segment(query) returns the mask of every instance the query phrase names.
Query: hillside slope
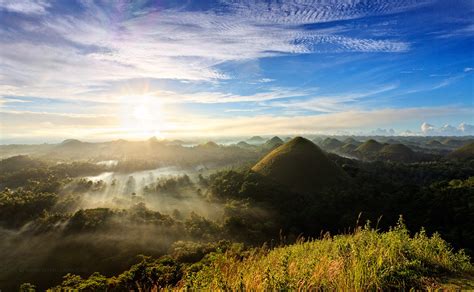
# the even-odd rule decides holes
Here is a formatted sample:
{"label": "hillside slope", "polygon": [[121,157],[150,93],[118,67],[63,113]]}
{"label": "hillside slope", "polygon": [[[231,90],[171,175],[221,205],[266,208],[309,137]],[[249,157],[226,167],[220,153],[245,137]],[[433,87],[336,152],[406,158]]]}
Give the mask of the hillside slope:
{"label": "hillside slope", "polygon": [[461,160],[474,159],[474,142],[472,142],[468,144],[459,148],[447,155],[448,160],[449,159],[456,160]]}
{"label": "hillside slope", "polygon": [[378,155],[382,158],[386,160],[396,161],[401,162],[399,161],[407,162],[412,161],[416,159],[416,153],[413,151],[407,146],[403,144],[388,144],[390,145],[386,145],[379,151]]}
{"label": "hillside slope", "polygon": [[269,252],[259,250],[249,254],[242,260],[238,254],[230,252],[209,257],[210,263],[199,271],[188,276],[184,284],[194,290],[238,290],[253,291],[276,290],[313,290],[346,291],[399,290],[444,288],[447,282],[450,288],[474,288],[473,275],[473,268],[464,252],[454,253],[446,242],[436,235],[430,237],[422,232],[411,237],[402,224],[390,231],[381,233],[369,228],[360,229],[351,235],[327,236],[322,239],[299,243],[274,249]]}
{"label": "hillside slope", "polygon": [[359,152],[364,155],[373,155],[380,151],[383,147],[384,145],[372,139],[370,139],[362,144],[358,147],[357,147],[356,151]]}

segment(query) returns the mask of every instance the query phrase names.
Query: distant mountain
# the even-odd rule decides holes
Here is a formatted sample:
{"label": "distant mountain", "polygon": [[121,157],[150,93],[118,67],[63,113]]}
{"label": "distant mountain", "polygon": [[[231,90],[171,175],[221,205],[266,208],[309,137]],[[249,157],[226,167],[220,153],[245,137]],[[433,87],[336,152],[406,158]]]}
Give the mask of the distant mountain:
{"label": "distant mountain", "polygon": [[333,150],[340,147],[344,145],[344,143],[334,138],[326,138],[325,140],[320,143],[321,147],[326,150]]}
{"label": "distant mountain", "polygon": [[449,159],[456,160],[465,160],[474,159],[474,142],[472,142],[468,144],[459,148],[447,155],[448,160]]}
{"label": "distant mountain", "polygon": [[219,148],[219,145],[216,143],[212,141],[209,141],[209,142],[202,144],[198,145],[199,147],[204,148]]}
{"label": "distant mountain", "polygon": [[355,138],[350,137],[348,138],[347,138],[342,142],[345,144],[352,144],[357,146],[361,144],[361,142],[354,139]]}
{"label": "distant mountain", "polygon": [[264,147],[269,148],[274,148],[279,146],[283,144],[284,143],[282,139],[276,136],[274,136],[274,137],[270,139],[265,142]]}
{"label": "distant mountain", "polygon": [[67,139],[65,140],[58,145],[65,146],[73,146],[82,145],[83,143],[82,141],[75,139]]}
{"label": "distant mountain", "polygon": [[431,140],[429,141],[425,144],[431,147],[441,147],[445,146],[439,141],[437,140]]}
{"label": "distant mountain", "polygon": [[264,143],[265,141],[265,139],[259,136],[255,136],[251,137],[251,138],[247,140],[247,142],[253,144]]}
{"label": "distant mountain", "polygon": [[266,156],[252,168],[253,171],[282,184],[297,192],[304,193],[310,193],[321,188],[334,185],[344,181],[347,177],[343,170],[330,160],[324,152],[320,148],[310,141],[301,137],[297,137],[275,149]]}
{"label": "distant mountain", "polygon": [[239,147],[244,148],[246,148],[255,147],[250,144],[244,141],[241,141],[236,144]]}
{"label": "distant mountain", "polygon": [[403,162],[407,162],[416,160],[416,156],[417,156],[415,152],[405,145],[401,144],[390,144],[382,147],[378,154],[379,157],[385,160],[389,160]]}
{"label": "distant mountain", "polygon": [[349,143],[347,144],[346,144],[341,147],[340,148],[340,152],[347,154],[349,154],[356,150],[357,146],[353,144]]}
{"label": "distant mountain", "polygon": [[384,145],[372,139],[370,139],[359,146],[355,151],[358,152],[363,155],[373,155],[379,152],[384,146]]}
{"label": "distant mountain", "polygon": [[451,138],[448,138],[444,140],[443,139],[442,144],[443,144],[447,146],[454,147],[461,147],[467,144],[469,142],[465,141]]}

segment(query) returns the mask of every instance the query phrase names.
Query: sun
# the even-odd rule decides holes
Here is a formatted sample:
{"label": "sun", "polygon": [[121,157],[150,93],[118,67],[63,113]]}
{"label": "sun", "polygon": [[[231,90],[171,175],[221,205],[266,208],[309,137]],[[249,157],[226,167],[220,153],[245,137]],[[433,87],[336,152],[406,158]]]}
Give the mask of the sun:
{"label": "sun", "polygon": [[150,111],[145,105],[141,104],[136,106],[135,106],[133,110],[133,116],[136,120],[145,122],[145,121],[150,119],[151,118],[151,114]]}
{"label": "sun", "polygon": [[121,128],[127,137],[140,139],[152,137],[163,138],[163,131],[167,126],[163,106],[157,97],[148,95],[128,95],[121,98]]}

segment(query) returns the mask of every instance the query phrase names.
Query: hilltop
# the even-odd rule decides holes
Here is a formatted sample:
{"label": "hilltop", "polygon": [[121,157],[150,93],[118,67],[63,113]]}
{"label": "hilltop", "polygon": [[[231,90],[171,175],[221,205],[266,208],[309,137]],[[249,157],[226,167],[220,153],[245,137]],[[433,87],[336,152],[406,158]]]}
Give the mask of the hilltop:
{"label": "hilltop", "polygon": [[339,149],[344,153],[347,154],[351,154],[357,147],[356,145],[349,143],[344,145]]}
{"label": "hilltop", "polygon": [[416,153],[404,144],[388,144],[390,145],[386,145],[379,151],[378,155],[382,158],[387,160],[398,161],[411,161],[415,159],[416,159]]}
{"label": "hilltop", "polygon": [[278,182],[298,192],[308,193],[312,192],[316,189],[333,185],[344,180],[346,176],[342,169],[332,162],[320,148],[310,141],[301,137],[297,137],[293,139],[277,148],[267,155],[252,168],[253,171]]}
{"label": "hilltop", "polygon": [[380,143],[375,140],[371,139],[369,139],[369,140],[365,142],[358,147],[357,147],[355,151],[359,152],[366,155],[369,154],[374,154],[380,151],[384,146],[384,145]]}
{"label": "hilltop", "polygon": [[277,136],[274,136],[274,137],[266,141],[264,145],[265,148],[274,148],[279,146],[283,144],[284,143],[282,139]]}
{"label": "hilltop", "polygon": [[252,137],[245,142],[247,142],[252,144],[253,142],[253,144],[258,143],[264,143],[265,141],[265,139],[260,136],[254,136]]}
{"label": "hilltop", "polygon": [[320,144],[323,149],[329,150],[333,150],[340,147],[344,145],[344,143],[334,138],[326,138],[325,140],[320,143],[322,144]]}
{"label": "hilltop", "polygon": [[351,144],[356,145],[356,146],[361,144],[360,142],[351,137],[347,138],[342,142],[345,144]]}
{"label": "hilltop", "polygon": [[28,169],[40,167],[45,166],[43,165],[45,164],[40,161],[31,158],[27,155],[20,155],[11,157],[8,158],[0,161],[0,173],[7,172],[13,172],[18,171],[24,169]]}

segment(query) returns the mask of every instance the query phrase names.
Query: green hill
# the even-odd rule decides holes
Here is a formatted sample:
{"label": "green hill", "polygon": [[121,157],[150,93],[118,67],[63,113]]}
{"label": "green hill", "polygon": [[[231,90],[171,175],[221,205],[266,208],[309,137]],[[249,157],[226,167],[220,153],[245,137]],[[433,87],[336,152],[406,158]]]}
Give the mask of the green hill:
{"label": "green hill", "polygon": [[11,172],[20,171],[18,170],[40,167],[45,165],[45,164],[39,160],[33,159],[26,155],[17,155],[19,156],[15,156],[1,160],[0,163],[0,173]]}
{"label": "green hill", "polygon": [[247,140],[247,142],[252,144],[259,143],[264,143],[265,141],[266,140],[259,136],[254,136],[252,137],[251,138]]}
{"label": "green hill", "polygon": [[341,147],[340,146],[340,151],[343,153],[349,154],[356,150],[357,146],[353,144],[349,143],[347,144],[346,144]]}
{"label": "green hill", "polygon": [[464,146],[465,145],[469,142],[461,140],[450,138],[448,138],[444,140],[443,139],[442,144],[443,144],[450,147],[455,147],[455,148]]}
{"label": "green hill", "polygon": [[368,154],[371,155],[378,153],[384,146],[384,145],[372,139],[370,139],[362,144],[358,147],[357,147],[356,151],[359,152],[364,155]]}
{"label": "green hill", "polygon": [[416,153],[410,149],[410,148],[403,144],[388,144],[390,145],[386,145],[379,151],[378,155],[382,158],[387,160],[398,161],[402,161],[406,162],[415,160],[416,158]]}
{"label": "green hill", "polygon": [[283,144],[284,143],[282,139],[276,136],[270,139],[265,142],[264,147],[269,148],[274,148],[279,146]]}
{"label": "green hill", "polygon": [[297,192],[309,193],[316,189],[333,185],[342,181],[346,178],[346,174],[337,165],[332,162],[320,148],[310,141],[301,137],[296,137],[272,151],[252,168],[253,171],[278,182]]}
{"label": "green hill", "polygon": [[435,147],[442,147],[443,145],[440,141],[436,140],[430,140],[427,144],[428,146]]}
{"label": "green hill", "polygon": [[474,142],[472,142],[468,144],[459,148],[447,155],[448,160],[449,159],[458,160],[463,160],[474,159]]}
{"label": "green hill", "polygon": [[320,144],[323,149],[329,150],[333,150],[337,148],[341,147],[345,144],[344,143],[334,138],[326,138],[325,140],[320,143],[322,144]]}
{"label": "green hill", "polygon": [[198,147],[206,149],[214,149],[219,148],[219,145],[216,143],[212,141],[208,141],[210,142],[207,142],[203,144],[198,145]]}
{"label": "green hill", "polygon": [[244,141],[241,141],[236,144],[238,147],[245,148],[249,148],[253,147],[252,145]]}
{"label": "green hill", "polygon": [[359,145],[362,143],[358,141],[351,137],[350,137],[346,139],[342,142],[347,145],[348,144]]}

